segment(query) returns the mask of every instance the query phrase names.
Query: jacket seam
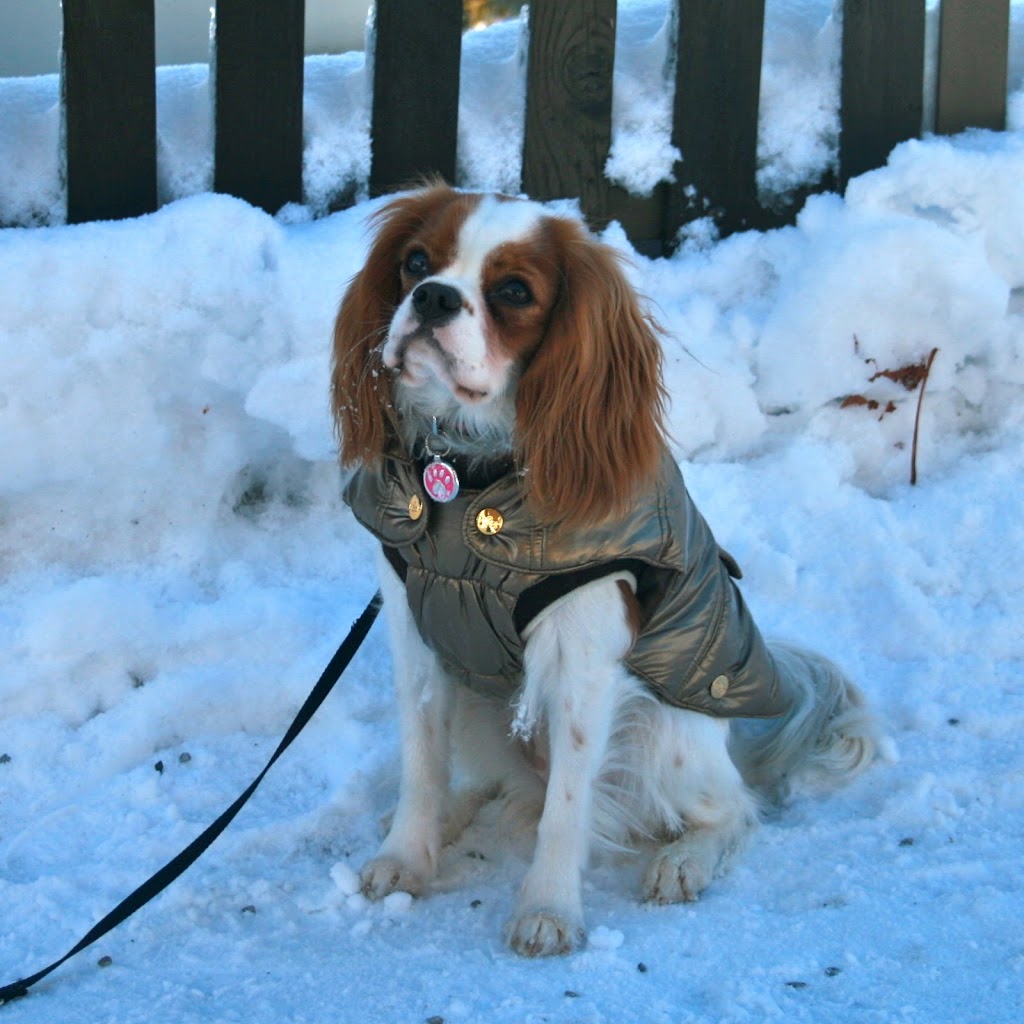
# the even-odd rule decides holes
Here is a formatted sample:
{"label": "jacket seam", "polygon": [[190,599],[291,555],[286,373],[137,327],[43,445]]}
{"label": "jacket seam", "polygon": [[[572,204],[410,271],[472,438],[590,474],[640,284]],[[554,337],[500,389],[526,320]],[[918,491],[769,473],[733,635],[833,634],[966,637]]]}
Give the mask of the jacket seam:
{"label": "jacket seam", "polygon": [[697,652],[691,661],[685,676],[686,682],[684,688],[691,688],[696,681],[701,666],[720,633],[727,609],[726,606],[731,594],[726,592],[724,588],[718,588],[715,593],[714,607],[712,619],[709,623]]}

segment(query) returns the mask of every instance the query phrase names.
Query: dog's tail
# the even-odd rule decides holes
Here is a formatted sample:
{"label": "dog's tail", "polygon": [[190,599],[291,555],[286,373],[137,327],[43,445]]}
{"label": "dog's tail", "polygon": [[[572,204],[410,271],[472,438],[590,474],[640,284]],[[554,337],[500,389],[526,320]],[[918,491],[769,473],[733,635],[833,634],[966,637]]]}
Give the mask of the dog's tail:
{"label": "dog's tail", "polygon": [[789,709],[781,718],[769,720],[740,720],[734,723],[729,749],[747,784],[770,802],[781,802],[797,782],[817,788],[832,788],[844,783],[868,767],[876,757],[881,739],[877,723],[861,693],[832,662],[820,655],[798,647],[775,642],[769,645]]}

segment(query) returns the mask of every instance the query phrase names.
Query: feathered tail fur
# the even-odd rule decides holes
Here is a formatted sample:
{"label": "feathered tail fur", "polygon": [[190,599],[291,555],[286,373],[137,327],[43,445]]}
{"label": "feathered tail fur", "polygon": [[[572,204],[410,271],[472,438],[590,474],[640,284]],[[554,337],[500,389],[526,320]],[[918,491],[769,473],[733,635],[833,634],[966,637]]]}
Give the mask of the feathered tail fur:
{"label": "feathered tail fur", "polygon": [[799,647],[776,642],[769,644],[790,709],[782,718],[768,721],[736,721],[730,739],[730,753],[748,786],[773,803],[784,799],[795,784],[824,789],[840,785],[868,767],[876,757],[879,741],[878,725],[861,694],[836,665],[823,656]]}

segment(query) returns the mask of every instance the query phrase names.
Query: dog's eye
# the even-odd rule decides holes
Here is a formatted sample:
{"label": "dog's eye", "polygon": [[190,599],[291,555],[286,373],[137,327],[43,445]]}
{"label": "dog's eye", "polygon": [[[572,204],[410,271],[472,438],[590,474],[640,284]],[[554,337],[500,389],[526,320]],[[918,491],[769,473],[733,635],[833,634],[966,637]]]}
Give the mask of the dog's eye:
{"label": "dog's eye", "polygon": [[494,297],[510,306],[523,307],[533,303],[533,296],[528,286],[521,280],[517,278],[510,278],[502,283],[494,292]]}
{"label": "dog's eye", "polygon": [[405,257],[404,267],[405,271],[412,276],[418,278],[426,277],[430,271],[429,259],[426,253],[420,249],[414,249]]}

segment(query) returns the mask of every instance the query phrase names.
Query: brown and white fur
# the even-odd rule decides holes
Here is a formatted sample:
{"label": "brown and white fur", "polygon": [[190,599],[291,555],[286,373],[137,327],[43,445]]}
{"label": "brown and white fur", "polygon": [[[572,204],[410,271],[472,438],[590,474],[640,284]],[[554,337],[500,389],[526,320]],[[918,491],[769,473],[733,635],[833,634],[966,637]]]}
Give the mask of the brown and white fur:
{"label": "brown and white fur", "polygon": [[[761,800],[780,797],[796,777],[841,782],[867,766],[874,756],[873,726],[859,693],[828,660],[794,648],[771,645],[791,708],[782,719],[765,724],[739,723],[675,708],[658,700],[622,666],[634,637],[635,598],[619,577],[593,581],[562,598],[529,626],[525,649],[525,677],[513,703],[485,699],[452,682],[422,640],[411,619],[401,582],[382,556],[379,569],[390,624],[402,749],[398,808],[378,854],[362,870],[363,892],[375,900],[397,891],[423,894],[438,871],[441,853],[487,797],[499,792],[519,812],[537,811],[535,852],[505,931],[511,948],[530,957],[569,952],[585,939],[581,878],[592,842],[653,847],[642,895],[657,904],[693,900],[730,861],[755,825]],[[376,237],[365,266],[349,285],[334,330],[333,406],[345,465],[373,464],[391,438],[418,452],[436,416],[457,456],[479,467],[509,459],[523,470],[529,508],[544,521],[571,531],[573,523],[596,523],[629,505],[656,472],[664,438],[660,340],[620,268],[618,256],[575,222],[527,201],[461,193],[436,184],[391,200],[375,216]]]}

